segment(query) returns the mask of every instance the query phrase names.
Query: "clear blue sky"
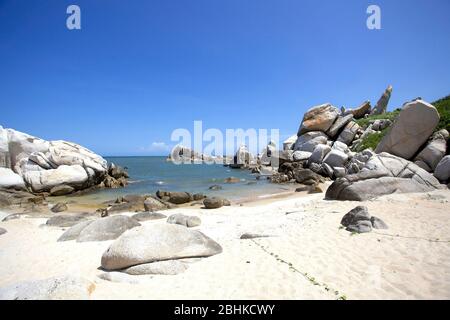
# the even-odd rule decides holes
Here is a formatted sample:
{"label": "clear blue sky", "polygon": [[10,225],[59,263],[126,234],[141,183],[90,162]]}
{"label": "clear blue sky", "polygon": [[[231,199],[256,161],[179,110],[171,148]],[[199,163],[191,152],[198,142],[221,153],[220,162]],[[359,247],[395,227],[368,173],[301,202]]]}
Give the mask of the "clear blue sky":
{"label": "clear blue sky", "polygon": [[[151,0],[145,1],[101,0],[46,0],[38,1],[16,0],[0,0],[0,124],[47,139],[63,139],[79,143],[103,155],[167,154],[157,143],[170,144],[170,134],[174,128],[192,128],[194,120],[203,120],[205,128],[279,128],[283,137],[295,133],[305,110],[314,105],[330,102],[337,106],[354,107],[368,98],[374,104],[389,83],[394,89],[389,109],[394,109],[406,101],[419,96],[431,101],[450,93],[450,0],[333,1],[269,0]],[[378,4],[382,11],[382,30],[373,31],[366,29],[366,10],[369,4]],[[66,7],[74,3],[81,7],[82,30],[69,31],[66,27]]]}

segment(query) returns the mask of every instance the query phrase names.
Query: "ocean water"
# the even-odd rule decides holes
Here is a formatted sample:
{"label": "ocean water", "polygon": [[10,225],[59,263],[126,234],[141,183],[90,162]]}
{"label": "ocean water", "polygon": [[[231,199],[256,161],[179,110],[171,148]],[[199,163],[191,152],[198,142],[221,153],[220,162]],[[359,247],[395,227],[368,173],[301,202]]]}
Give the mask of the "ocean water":
{"label": "ocean water", "polygon": [[[255,175],[248,170],[231,169],[222,165],[192,164],[182,164],[178,165],[168,161],[166,161],[166,157],[104,157],[108,162],[112,162],[123,167],[126,167],[130,177],[128,186],[117,189],[105,189],[97,190],[83,196],[84,200],[109,200],[125,194],[154,194],[157,190],[178,191],[183,191],[193,193],[203,193],[209,196],[219,196],[227,198],[234,201],[259,198],[272,194],[277,194],[292,190],[290,186],[273,184],[267,181],[265,177],[257,180]],[[241,182],[231,184],[223,182],[228,177],[240,178]],[[222,190],[213,191],[208,188],[213,185],[220,185]]]}

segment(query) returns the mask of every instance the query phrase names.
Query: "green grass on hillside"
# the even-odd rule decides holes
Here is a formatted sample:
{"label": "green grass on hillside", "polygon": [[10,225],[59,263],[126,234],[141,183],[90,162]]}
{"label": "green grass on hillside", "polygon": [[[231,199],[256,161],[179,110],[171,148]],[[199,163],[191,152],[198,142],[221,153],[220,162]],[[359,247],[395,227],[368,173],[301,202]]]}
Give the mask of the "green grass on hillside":
{"label": "green grass on hillside", "polygon": [[358,146],[358,147],[353,151],[360,152],[368,148],[370,148],[373,150],[375,150],[377,146],[385,135],[388,132],[389,128],[385,128],[384,130],[372,133],[367,135]]}
{"label": "green grass on hillside", "polygon": [[364,128],[368,127],[369,123],[369,122],[380,119],[390,119],[393,123],[395,119],[399,114],[401,110],[402,109],[396,109],[396,110],[379,115],[373,115],[366,118],[362,118],[355,121],[360,127]]}
{"label": "green grass on hillside", "polygon": [[450,132],[450,95],[431,103],[434,105],[438,111],[440,115],[440,121],[436,130],[445,129]]}

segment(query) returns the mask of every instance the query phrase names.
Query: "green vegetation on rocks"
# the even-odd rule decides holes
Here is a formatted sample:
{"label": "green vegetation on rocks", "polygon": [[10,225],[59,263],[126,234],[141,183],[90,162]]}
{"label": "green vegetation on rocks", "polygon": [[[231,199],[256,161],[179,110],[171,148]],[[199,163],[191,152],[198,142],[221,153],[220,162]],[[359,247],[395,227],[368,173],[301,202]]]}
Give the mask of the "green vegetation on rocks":
{"label": "green vegetation on rocks", "polygon": [[450,95],[447,96],[432,103],[433,107],[434,105],[438,111],[440,116],[440,120],[438,125],[436,129],[436,131],[443,129],[445,129],[450,132]]}
{"label": "green vegetation on rocks", "polygon": [[375,150],[377,146],[388,131],[389,127],[381,131],[378,131],[367,135],[358,146],[354,151],[359,152],[360,152],[368,148],[370,148],[373,150]]}
{"label": "green vegetation on rocks", "polygon": [[392,121],[393,123],[399,114],[401,110],[402,109],[397,109],[391,112],[387,112],[383,114],[377,115],[373,115],[369,116],[366,118],[362,118],[355,121],[360,127],[365,128],[369,125],[370,122],[381,119],[387,119]]}

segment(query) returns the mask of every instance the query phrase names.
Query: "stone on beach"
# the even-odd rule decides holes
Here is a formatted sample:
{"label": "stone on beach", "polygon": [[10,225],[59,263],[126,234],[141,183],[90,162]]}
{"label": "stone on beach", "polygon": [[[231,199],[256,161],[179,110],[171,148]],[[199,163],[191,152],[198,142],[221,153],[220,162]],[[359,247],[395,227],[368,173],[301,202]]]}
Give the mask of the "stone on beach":
{"label": "stone on beach", "polygon": [[310,131],[298,137],[297,141],[294,145],[294,151],[300,151],[313,152],[317,145],[322,144],[327,144],[328,140],[328,136],[324,133],[320,131]]}
{"label": "stone on beach", "polygon": [[0,235],[2,235],[8,232],[7,231],[7,230],[3,228],[0,227]]}
{"label": "stone on beach", "polygon": [[202,223],[201,222],[200,218],[195,216],[189,216],[182,214],[174,214],[170,216],[169,216],[167,220],[167,223],[181,225],[189,228],[198,226]]}
{"label": "stone on beach", "polygon": [[167,216],[163,214],[156,212],[142,212],[135,214],[131,217],[137,221],[141,222],[145,221],[162,219],[167,218]]}
{"label": "stone on beach", "polygon": [[440,117],[438,112],[434,106],[422,100],[415,100],[405,105],[400,113],[398,118],[378,145],[375,151],[377,153],[387,152],[394,155],[401,157],[408,160],[414,156],[418,150],[427,140],[433,132],[439,121]]}
{"label": "stone on beach", "polygon": [[66,214],[64,215],[60,215],[54,216],[47,220],[46,225],[48,226],[67,227],[71,227],[77,224],[82,221],[87,219],[89,215],[85,214]]}
{"label": "stone on beach", "polygon": [[206,236],[202,233],[179,225],[171,224],[152,224],[154,225],[143,226],[132,229],[126,232],[115,241],[111,245],[104,253],[101,260],[101,265],[104,270],[119,270],[141,264],[177,259],[199,257],[208,257],[222,252],[221,246],[213,240]]}
{"label": "stone on beach", "polygon": [[[424,169],[430,172],[434,171],[436,167],[443,157],[445,156],[447,147],[447,141],[449,138],[449,134],[447,130],[443,129],[434,134],[428,143],[415,158],[415,163],[420,166]],[[426,167],[421,166],[420,163],[425,163]]]}
{"label": "stone on beach", "polygon": [[333,124],[328,130],[327,132],[326,132],[329,137],[333,138],[337,136],[340,132],[342,128],[343,128],[353,119],[353,115],[351,114],[344,116],[339,116]]}
{"label": "stone on beach", "polygon": [[363,206],[357,206],[349,212],[342,218],[341,223],[346,229],[347,231],[359,233],[364,233],[371,232],[372,228],[379,229],[387,229],[388,227],[384,221],[376,217],[369,214],[367,207]]}
{"label": "stone on beach", "polygon": [[25,189],[25,183],[21,176],[17,174],[13,171],[11,169],[7,168],[0,167],[0,188],[4,188],[9,189],[9,188],[22,190]]}
{"label": "stone on beach", "polygon": [[208,198],[204,199],[203,203],[206,209],[215,209],[219,208],[223,206],[229,206],[230,204],[231,203],[227,200],[219,197],[210,197],[212,198]]}
{"label": "stone on beach", "polygon": [[121,271],[127,274],[132,275],[175,275],[183,272],[188,269],[188,264],[182,261],[182,260],[170,260],[160,261],[149,263],[140,264],[123,269]]}
{"label": "stone on beach", "polygon": [[436,167],[435,171],[434,172],[434,176],[440,181],[444,183],[450,179],[450,155],[446,155],[448,156],[443,157]]}
{"label": "stone on beach", "polygon": [[330,199],[360,201],[371,199],[379,196],[396,192],[400,193],[421,192],[431,191],[440,188],[439,181],[432,175],[411,162],[387,153],[382,153],[371,158],[360,172],[337,179],[328,189],[326,193],[326,198]]}

